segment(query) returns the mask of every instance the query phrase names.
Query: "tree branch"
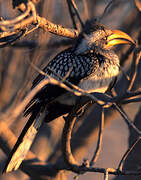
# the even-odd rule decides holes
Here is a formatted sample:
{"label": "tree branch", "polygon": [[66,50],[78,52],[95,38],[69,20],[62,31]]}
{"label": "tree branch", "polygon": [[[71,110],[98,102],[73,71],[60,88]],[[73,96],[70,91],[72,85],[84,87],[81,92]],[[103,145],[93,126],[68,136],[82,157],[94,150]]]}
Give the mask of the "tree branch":
{"label": "tree branch", "polygon": [[97,160],[101,150],[102,140],[103,136],[104,122],[104,108],[102,108],[101,116],[99,130],[98,140],[96,149],[93,157],[92,158],[91,163],[90,161],[90,166],[93,166]]}

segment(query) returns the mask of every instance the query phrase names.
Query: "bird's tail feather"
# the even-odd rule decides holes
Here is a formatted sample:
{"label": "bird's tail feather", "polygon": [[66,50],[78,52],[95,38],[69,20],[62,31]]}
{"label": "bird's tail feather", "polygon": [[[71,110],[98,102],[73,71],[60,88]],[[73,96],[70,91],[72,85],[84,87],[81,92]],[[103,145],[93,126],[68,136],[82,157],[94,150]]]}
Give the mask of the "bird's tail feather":
{"label": "bird's tail feather", "polygon": [[9,172],[13,170],[17,170],[24,159],[27,153],[30,148],[33,141],[37,133],[39,128],[41,125],[44,118],[43,115],[45,116],[45,112],[44,114],[43,112],[41,116],[39,116],[39,111],[35,111],[37,112],[33,112],[31,116],[22,131],[22,132],[19,137],[17,141],[8,158],[7,162],[3,171],[4,172]]}

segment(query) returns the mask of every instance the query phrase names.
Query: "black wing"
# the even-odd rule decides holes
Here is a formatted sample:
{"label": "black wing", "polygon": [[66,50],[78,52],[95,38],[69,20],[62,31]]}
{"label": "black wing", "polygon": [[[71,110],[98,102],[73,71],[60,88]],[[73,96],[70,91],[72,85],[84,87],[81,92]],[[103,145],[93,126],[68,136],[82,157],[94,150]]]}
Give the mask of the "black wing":
{"label": "black wing", "polygon": [[[59,77],[64,78],[66,77],[66,80],[73,84],[77,85],[80,81],[82,79],[88,76],[94,71],[96,71],[97,68],[95,63],[97,60],[96,56],[90,54],[82,55],[75,55],[72,48],[66,49],[68,50],[63,51],[56,56],[43,70],[44,72],[53,77],[59,79]],[[61,95],[66,92],[66,90],[58,86],[50,84],[48,84],[39,91],[27,106],[25,110],[25,115],[26,115],[32,112],[36,107],[37,101],[44,105],[53,100]],[[33,80],[33,84],[32,88],[33,88],[41,81],[46,77],[40,73],[34,81]]]}

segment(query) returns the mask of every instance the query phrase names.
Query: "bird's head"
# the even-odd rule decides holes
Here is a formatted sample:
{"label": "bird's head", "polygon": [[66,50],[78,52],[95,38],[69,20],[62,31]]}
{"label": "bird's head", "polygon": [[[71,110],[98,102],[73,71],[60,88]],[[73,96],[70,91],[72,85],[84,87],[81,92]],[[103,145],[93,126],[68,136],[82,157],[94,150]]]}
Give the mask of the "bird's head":
{"label": "bird's head", "polygon": [[91,51],[108,50],[112,48],[114,45],[121,44],[135,44],[135,41],[127,34],[119,30],[111,30],[106,27],[103,25],[94,21],[95,22],[89,21],[88,21],[85,26],[83,31],[80,34],[77,40],[75,53],[78,54],[83,54],[87,53]]}

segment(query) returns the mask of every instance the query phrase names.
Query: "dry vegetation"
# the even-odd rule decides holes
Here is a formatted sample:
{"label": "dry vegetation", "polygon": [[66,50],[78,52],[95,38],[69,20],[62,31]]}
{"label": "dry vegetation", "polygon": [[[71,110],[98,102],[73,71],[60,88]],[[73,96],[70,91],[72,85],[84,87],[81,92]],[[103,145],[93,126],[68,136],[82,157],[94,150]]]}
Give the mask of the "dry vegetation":
{"label": "dry vegetation", "polygon": [[[1,173],[4,166],[6,158],[11,150],[27,119],[22,117],[22,112],[24,108],[34,95],[43,86],[48,83],[48,80],[44,80],[32,91],[28,93],[32,84],[32,81],[44,66],[53,57],[59,52],[72,44],[73,40],[77,36],[85,21],[91,18],[96,18],[102,23],[113,29],[121,29],[131,35],[137,41],[137,47],[120,46],[116,51],[120,58],[121,66],[121,72],[116,85],[109,94],[96,94],[90,95],[74,87],[74,93],[78,95],[84,95],[89,98],[83,100],[67,117],[58,119],[48,124],[43,124],[33,145],[32,150],[28,154],[26,159],[22,164],[19,171],[5,175],[1,175],[0,179],[4,180],[21,179],[35,179],[39,180],[48,179],[66,179],[68,176],[68,172],[75,172],[81,175],[80,179],[83,178],[83,173],[90,172],[94,175],[97,172],[102,173],[105,180],[108,180],[111,174],[118,175],[113,177],[117,179],[140,179],[141,172],[140,169],[140,150],[141,124],[140,120],[141,114],[141,109],[140,105],[141,99],[141,75],[140,70],[141,66],[140,62],[141,50],[140,46],[141,42],[141,16],[140,12],[141,8],[141,0],[109,0],[105,1],[93,0],[82,0],[76,2],[72,0],[19,0],[6,0],[0,2],[0,15],[1,19],[0,24],[0,102],[0,145],[1,151],[0,166]],[[100,154],[104,127],[104,123],[107,126],[119,117],[118,112],[129,127],[129,147],[115,168],[111,167],[104,168],[94,166]],[[96,149],[90,160],[83,160],[95,139],[98,138]],[[83,108],[86,102],[84,117],[76,117],[78,109]],[[70,89],[62,83],[50,78],[50,83],[57,83],[64,88]],[[128,114],[134,114],[131,121]],[[70,138],[73,130],[71,146],[70,143]]]}

